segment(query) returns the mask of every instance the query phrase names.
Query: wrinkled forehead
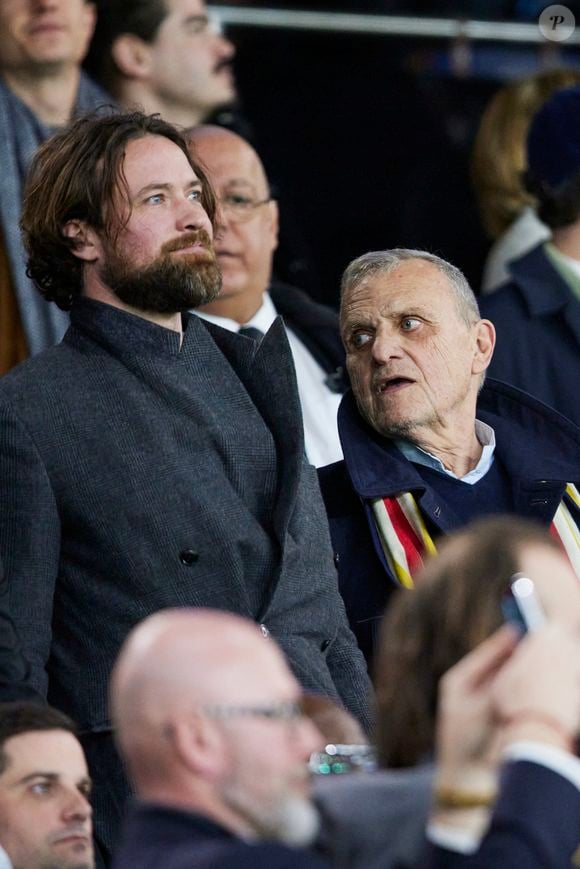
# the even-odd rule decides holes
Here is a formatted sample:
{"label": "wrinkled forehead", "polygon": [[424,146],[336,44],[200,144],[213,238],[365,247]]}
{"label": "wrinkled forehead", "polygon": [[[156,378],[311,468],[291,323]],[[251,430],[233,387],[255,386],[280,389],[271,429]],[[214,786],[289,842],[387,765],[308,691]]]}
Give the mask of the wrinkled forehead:
{"label": "wrinkled forehead", "polygon": [[386,269],[374,269],[343,290],[341,301],[340,314],[342,323],[347,323],[352,317],[357,318],[364,313],[368,317],[388,317],[409,312],[412,308],[417,314],[420,310],[427,314],[456,309],[455,292],[447,276],[434,263],[418,260],[408,260]]}

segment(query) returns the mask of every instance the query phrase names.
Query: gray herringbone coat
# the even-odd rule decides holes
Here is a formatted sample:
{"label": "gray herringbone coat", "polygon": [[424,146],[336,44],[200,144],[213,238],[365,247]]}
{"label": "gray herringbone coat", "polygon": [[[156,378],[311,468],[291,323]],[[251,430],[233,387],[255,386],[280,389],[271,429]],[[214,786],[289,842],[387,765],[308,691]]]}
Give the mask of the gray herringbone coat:
{"label": "gray herringbone coat", "polygon": [[[315,472],[303,459],[302,424],[291,357],[282,323],[276,323],[256,352],[254,342],[187,316],[182,347],[178,334],[103,304],[81,299],[71,314],[72,325],[62,344],[30,360],[0,380],[0,553],[10,585],[10,605],[32,672],[34,685],[89,733],[108,732],[107,678],[120,645],[133,624],[160,608],[183,605],[228,609],[263,622],[282,647],[304,687],[338,698],[361,719],[366,720],[369,684],[364,661],[348,628],[336,578],[326,519]],[[255,535],[256,523],[240,497],[237,475],[259,458],[241,432],[236,439],[236,415],[248,394],[275,438],[279,484],[272,516],[269,557],[275,552],[275,570],[257,607],[247,592],[253,568],[245,553],[259,559],[261,542]],[[211,365],[220,404],[209,415],[194,388],[200,365]]]}

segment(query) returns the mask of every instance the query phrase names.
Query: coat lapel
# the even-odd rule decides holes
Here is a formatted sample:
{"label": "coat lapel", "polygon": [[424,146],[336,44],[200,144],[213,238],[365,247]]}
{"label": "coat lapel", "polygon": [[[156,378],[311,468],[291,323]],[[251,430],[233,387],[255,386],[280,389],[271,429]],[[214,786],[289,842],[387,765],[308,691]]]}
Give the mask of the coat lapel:
{"label": "coat lapel", "polygon": [[273,435],[276,444],[278,463],[278,489],[273,519],[273,527],[279,542],[283,543],[289,521],[293,511],[300,482],[301,470],[304,463],[304,444],[303,425],[293,360],[282,319],[278,317],[257,347],[251,340],[204,321],[205,325],[219,348],[224,354],[240,379]]}

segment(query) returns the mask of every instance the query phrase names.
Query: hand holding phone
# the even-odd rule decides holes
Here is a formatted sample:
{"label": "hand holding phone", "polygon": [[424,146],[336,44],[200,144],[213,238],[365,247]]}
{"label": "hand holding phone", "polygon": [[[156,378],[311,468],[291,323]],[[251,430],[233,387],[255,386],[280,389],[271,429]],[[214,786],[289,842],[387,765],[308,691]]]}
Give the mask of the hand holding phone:
{"label": "hand holding phone", "polygon": [[546,617],[536,592],[533,580],[521,573],[516,573],[511,577],[509,589],[503,596],[501,605],[505,620],[515,626],[523,633],[536,631],[546,623]]}

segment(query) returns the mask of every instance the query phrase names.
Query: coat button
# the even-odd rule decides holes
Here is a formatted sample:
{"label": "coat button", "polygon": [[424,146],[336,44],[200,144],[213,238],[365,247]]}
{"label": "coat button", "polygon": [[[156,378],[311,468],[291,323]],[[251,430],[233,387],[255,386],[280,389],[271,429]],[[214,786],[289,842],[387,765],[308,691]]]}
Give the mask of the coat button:
{"label": "coat button", "polygon": [[320,648],[321,652],[325,652],[329,647],[331,644],[331,640],[327,638],[321,642]]}
{"label": "coat button", "polygon": [[337,568],[340,562],[340,556],[338,552],[336,552],[333,554],[333,558],[334,564]]}
{"label": "coat button", "polygon": [[260,627],[261,631],[264,637],[264,638],[268,639],[270,636],[270,632],[266,625],[262,623],[261,622]]}
{"label": "coat button", "polygon": [[185,549],[180,552],[179,556],[181,563],[189,567],[199,560],[199,553],[192,549]]}

